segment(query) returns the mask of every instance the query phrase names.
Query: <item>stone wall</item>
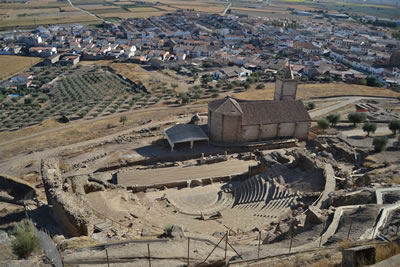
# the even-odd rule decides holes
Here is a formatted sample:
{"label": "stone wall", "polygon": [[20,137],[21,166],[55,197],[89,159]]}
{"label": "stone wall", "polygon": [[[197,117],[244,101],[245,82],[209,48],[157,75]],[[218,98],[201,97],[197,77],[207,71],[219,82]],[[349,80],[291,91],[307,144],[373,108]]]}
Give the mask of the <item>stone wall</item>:
{"label": "stone wall", "polygon": [[283,79],[279,77],[277,77],[275,85],[274,99],[275,101],[284,100],[294,100],[296,99],[297,87],[297,80],[287,79]]}
{"label": "stone wall", "polygon": [[241,135],[241,120],[242,120],[240,115],[227,115],[216,112],[209,111],[208,123],[209,135],[211,141],[218,142],[225,142],[227,143],[240,141]]}
{"label": "stone wall", "polygon": [[296,126],[296,128],[295,137],[300,140],[304,140],[308,139],[309,131],[311,126],[311,122],[298,122]]}
{"label": "stone wall", "polygon": [[63,230],[67,236],[74,236],[89,235],[93,233],[93,224],[92,226],[93,216],[91,210],[83,208],[87,206],[83,202],[79,197],[68,191],[68,187],[61,175],[58,159],[44,159],[41,163],[41,173],[48,203],[52,216]]}

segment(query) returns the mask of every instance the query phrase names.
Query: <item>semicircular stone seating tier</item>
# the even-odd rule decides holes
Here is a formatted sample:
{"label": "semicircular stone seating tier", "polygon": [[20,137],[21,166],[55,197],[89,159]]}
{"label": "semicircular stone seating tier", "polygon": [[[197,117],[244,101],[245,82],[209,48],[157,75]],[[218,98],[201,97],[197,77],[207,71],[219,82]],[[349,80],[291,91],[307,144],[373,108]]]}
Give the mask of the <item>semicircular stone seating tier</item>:
{"label": "semicircular stone seating tier", "polygon": [[227,189],[222,189],[221,184],[211,184],[213,185],[201,186],[193,188],[186,188],[178,190],[172,189],[168,190],[166,196],[168,200],[177,210],[179,212],[183,214],[195,216],[199,216],[202,214],[205,216],[213,215],[227,208],[231,207],[233,202],[232,195]]}
{"label": "semicircular stone seating tier", "polygon": [[293,192],[278,183],[273,179],[265,177],[267,175],[256,175],[244,181],[236,186],[233,190],[233,198],[234,200],[232,208],[235,209],[248,210],[252,212],[254,216],[272,218],[277,218],[290,211],[290,207],[296,204],[297,200],[300,196],[299,192]]}
{"label": "semicircular stone seating tier", "polygon": [[199,217],[202,213],[205,216],[213,215],[223,210],[231,209],[247,213],[257,217],[262,217],[274,219],[290,212],[292,206],[297,203],[297,199],[301,196],[299,192],[294,192],[286,188],[267,175],[257,175],[240,182],[234,182],[228,185],[215,184],[193,188],[175,189],[169,189],[166,196],[169,201],[180,213]]}

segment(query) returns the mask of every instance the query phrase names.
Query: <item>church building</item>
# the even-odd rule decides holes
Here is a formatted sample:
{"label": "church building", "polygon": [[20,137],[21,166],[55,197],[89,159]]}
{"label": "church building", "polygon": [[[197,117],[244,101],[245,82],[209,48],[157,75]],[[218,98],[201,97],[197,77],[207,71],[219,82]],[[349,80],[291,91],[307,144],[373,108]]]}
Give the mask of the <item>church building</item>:
{"label": "church building", "polygon": [[277,77],[275,88],[274,100],[258,100],[254,101],[244,100],[229,97],[213,101],[208,104],[208,128],[210,141],[218,143],[234,143],[257,142],[270,139],[289,138],[296,138],[302,140],[307,139],[311,123],[311,119],[306,108],[301,100],[296,100],[297,86],[297,80],[293,75],[290,66],[285,67],[281,76]]}

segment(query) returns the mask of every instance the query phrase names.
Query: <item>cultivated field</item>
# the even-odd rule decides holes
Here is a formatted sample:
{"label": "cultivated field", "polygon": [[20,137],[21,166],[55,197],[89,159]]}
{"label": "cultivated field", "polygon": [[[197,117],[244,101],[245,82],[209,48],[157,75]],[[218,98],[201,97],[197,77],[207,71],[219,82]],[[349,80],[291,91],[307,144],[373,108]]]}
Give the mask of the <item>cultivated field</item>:
{"label": "cultivated field", "polygon": [[70,6],[67,1],[63,2],[55,0],[31,0],[26,3],[0,3],[0,28],[7,29],[20,26],[30,26],[50,24],[71,23],[82,23],[84,24],[98,22],[99,19],[84,13]]}
{"label": "cultivated field", "polygon": [[77,67],[72,69],[55,67],[49,68],[36,68],[33,73],[34,77],[33,83],[40,89],[33,92],[29,91],[25,92],[25,97],[15,98],[4,100],[0,109],[0,129],[7,130],[21,128],[40,123],[46,119],[59,115],[66,115],[76,119],[81,118],[92,119],[98,116],[106,116],[118,112],[122,112],[154,104],[156,103],[157,99],[150,99],[150,94],[146,94],[142,89],[114,74],[100,69],[90,67],[82,68]]}
{"label": "cultivated field", "polygon": [[26,69],[36,64],[42,60],[42,59],[34,57],[11,56],[10,56],[2,55],[0,57],[0,66],[2,66],[0,69],[0,81],[7,79],[14,75],[24,71]]}

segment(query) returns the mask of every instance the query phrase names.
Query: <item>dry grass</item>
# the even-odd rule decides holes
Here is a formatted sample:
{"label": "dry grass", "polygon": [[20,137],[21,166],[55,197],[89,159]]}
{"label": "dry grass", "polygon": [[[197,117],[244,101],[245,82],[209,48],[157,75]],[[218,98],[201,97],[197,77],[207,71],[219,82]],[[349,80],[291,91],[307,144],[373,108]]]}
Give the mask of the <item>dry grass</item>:
{"label": "dry grass", "polygon": [[[302,99],[308,99],[314,97],[328,96],[343,95],[354,95],[377,96],[385,96],[396,97],[400,96],[400,93],[393,91],[389,89],[379,88],[352,84],[338,83],[332,83],[328,84],[299,84],[297,92],[297,98]],[[249,90],[245,92],[241,93],[235,94],[235,97],[243,99],[254,100],[269,100],[273,98],[274,90],[274,83],[265,84],[266,89],[260,90]]]}
{"label": "dry grass", "polygon": [[272,12],[277,13],[287,14],[291,12],[289,12],[285,10],[269,9],[265,9],[251,8],[237,7],[233,7],[232,10],[244,11],[255,12],[272,13]]}
{"label": "dry grass", "polygon": [[75,22],[84,24],[88,22],[92,23],[99,20],[97,18],[88,15],[70,6],[67,1],[63,2],[55,0],[31,0],[26,3],[3,3],[0,5],[1,13],[4,14],[0,19],[0,28],[6,28],[18,26],[25,26],[49,24],[71,23],[75,23]]}
{"label": "dry grass", "polygon": [[379,262],[384,260],[395,255],[400,254],[400,246],[397,244],[393,242],[392,243],[388,243],[380,244],[376,245],[376,261]]}
{"label": "dry grass", "polygon": [[18,138],[24,136],[32,134],[34,134],[45,131],[45,130],[61,126],[63,126],[63,124],[56,121],[57,120],[50,119],[52,120],[47,120],[38,125],[36,125],[29,127],[23,128],[17,131],[9,132],[5,131],[0,133],[0,142],[1,142]]}
{"label": "dry grass", "polygon": [[49,17],[40,16],[31,16],[21,19],[0,20],[0,28],[20,26],[45,25],[50,24],[78,23],[83,24],[92,23],[100,21],[98,18],[88,15],[78,11],[74,12],[62,12],[53,14],[49,14],[48,13]]}
{"label": "dry grass", "polygon": [[[90,140],[108,135],[132,128],[134,126],[140,125],[149,120],[163,120],[167,118],[174,118],[179,114],[190,112],[205,112],[206,108],[195,108],[185,107],[180,109],[174,109],[161,111],[149,111],[145,110],[138,112],[123,113],[127,116],[127,121],[124,126],[119,122],[121,114],[115,114],[115,116],[110,116],[93,120],[82,120],[75,123],[64,124],[60,124],[51,119],[43,122],[42,124],[26,128],[13,132],[6,132],[0,133],[0,140],[7,143],[0,146],[0,158],[11,157],[23,153],[27,153],[36,150],[44,150],[77,143]],[[106,126],[110,124],[116,126],[110,129]]]}
{"label": "dry grass", "polygon": [[77,11],[77,8],[69,6],[65,7],[61,7],[59,8],[60,10],[60,12],[73,12]]}
{"label": "dry grass", "polygon": [[118,9],[118,7],[112,6],[101,5],[97,4],[89,5],[79,4],[81,5],[77,5],[77,7],[87,10],[94,10],[111,9]]}
{"label": "dry grass", "polygon": [[145,83],[149,81],[152,77],[151,73],[142,68],[139,64],[122,63],[122,64],[118,63],[114,63],[110,65],[111,67],[112,68],[120,74],[129,79],[137,83],[140,81],[145,84]]}
{"label": "dry grass", "polygon": [[80,61],[79,64],[87,65],[92,66],[94,65],[99,66],[108,66],[114,61],[110,60],[100,60],[96,61]]}
{"label": "dry grass", "polygon": [[183,5],[173,5],[174,7],[182,9],[193,9],[198,12],[215,13],[220,13],[224,10],[224,6],[219,6],[201,5],[193,5],[185,4]]}
{"label": "dry grass", "polygon": [[342,241],[338,244],[341,249],[346,249],[351,248],[356,246],[357,244],[351,241],[347,240],[344,240]]}
{"label": "dry grass", "polygon": [[164,15],[169,12],[159,11],[156,11],[152,12],[122,12],[116,13],[98,14],[98,15],[103,18],[108,18],[113,17],[126,19],[131,18],[148,18],[154,16],[160,16]]}
{"label": "dry grass", "polygon": [[155,8],[151,7],[137,7],[135,8],[129,8],[128,10],[134,13],[141,12],[156,12],[158,11],[159,13],[159,10]]}
{"label": "dry grass", "polygon": [[332,264],[331,260],[327,259],[322,259],[312,264],[311,266],[316,267],[327,267],[334,266],[336,265]]}
{"label": "dry grass", "polygon": [[177,9],[177,8],[165,6],[158,6],[157,8],[161,10],[168,11],[172,12],[170,11],[176,11]]}
{"label": "dry grass", "polygon": [[0,69],[0,80],[4,80],[9,78],[16,74],[17,74],[21,72],[42,61],[42,59],[35,57],[10,56],[7,56],[4,55],[0,56],[0,66],[2,66]]}
{"label": "dry grass", "polygon": [[72,238],[61,243],[60,247],[58,248],[62,251],[64,251],[68,249],[75,249],[93,246],[99,244],[99,242],[98,241],[86,236],[81,236],[83,237],[78,237]]}

